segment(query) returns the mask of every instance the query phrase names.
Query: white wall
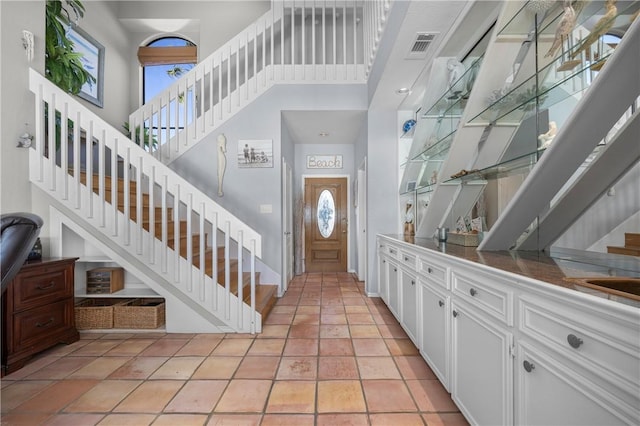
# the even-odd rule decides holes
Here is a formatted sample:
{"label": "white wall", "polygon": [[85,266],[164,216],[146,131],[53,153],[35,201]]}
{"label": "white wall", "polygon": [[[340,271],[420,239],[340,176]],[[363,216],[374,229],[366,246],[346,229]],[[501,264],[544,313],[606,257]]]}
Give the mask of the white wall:
{"label": "white wall", "polygon": [[[357,110],[366,109],[366,85],[279,85],[272,88],[230,120],[171,164],[172,168],[213,199],[257,231],[263,235],[263,261],[275,271],[281,272],[281,238],[282,234],[281,211],[281,159],[283,152],[281,110],[313,110],[334,109]],[[273,140],[274,156],[274,168],[237,168],[238,140],[269,139]],[[227,136],[227,165],[224,180],[224,197],[217,197],[216,138],[221,132]],[[272,213],[259,213],[259,207],[265,204],[271,205]],[[290,138],[287,138],[285,152],[291,152]],[[294,164],[294,173],[300,173],[301,168],[300,164]]]}
{"label": "white wall", "polygon": [[[0,1],[0,136],[0,209],[2,213],[21,211],[31,211],[31,187],[28,177],[28,150],[16,147],[18,137],[26,131],[35,135],[34,118],[34,97],[28,87],[28,71],[31,67],[44,74],[44,35],[45,5],[44,1]],[[30,30],[35,35],[35,53],[33,62],[28,62],[22,44],[22,30]]]}

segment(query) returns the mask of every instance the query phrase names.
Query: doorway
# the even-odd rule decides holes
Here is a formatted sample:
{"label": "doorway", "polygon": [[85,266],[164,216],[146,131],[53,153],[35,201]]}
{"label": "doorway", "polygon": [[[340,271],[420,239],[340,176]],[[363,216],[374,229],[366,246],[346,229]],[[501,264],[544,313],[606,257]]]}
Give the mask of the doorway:
{"label": "doorway", "polygon": [[348,181],[346,177],[305,178],[304,185],[304,197],[305,263],[305,272],[346,272],[348,256],[348,219],[349,215],[348,200]]}

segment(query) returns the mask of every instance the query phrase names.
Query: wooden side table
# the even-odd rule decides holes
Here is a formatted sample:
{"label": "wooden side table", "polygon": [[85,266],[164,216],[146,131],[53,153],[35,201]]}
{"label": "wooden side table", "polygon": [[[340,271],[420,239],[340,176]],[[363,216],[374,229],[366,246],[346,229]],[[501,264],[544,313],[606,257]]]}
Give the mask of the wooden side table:
{"label": "wooden side table", "polygon": [[71,343],[79,340],[79,334],[75,326],[74,305],[74,271],[76,258],[44,258],[40,260],[26,262],[19,272],[9,285],[2,298],[2,375],[8,374],[22,367],[27,360],[37,353],[60,343]]}

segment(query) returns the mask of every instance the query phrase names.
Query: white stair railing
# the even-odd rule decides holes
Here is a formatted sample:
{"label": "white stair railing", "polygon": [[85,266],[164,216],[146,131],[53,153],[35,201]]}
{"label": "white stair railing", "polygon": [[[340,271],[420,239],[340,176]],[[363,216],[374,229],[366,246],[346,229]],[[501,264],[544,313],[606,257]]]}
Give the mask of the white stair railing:
{"label": "white stair railing", "polygon": [[143,141],[147,133],[154,135],[158,143],[150,148],[153,155],[165,164],[171,162],[275,84],[282,83],[364,83],[372,65],[390,5],[390,0],[272,0],[272,9],[199,63],[168,88],[129,116],[130,129],[138,133],[136,140]]}
{"label": "white stair railing", "polygon": [[[32,182],[89,223],[102,240],[117,247],[164,278],[165,282],[158,284],[181,292],[237,332],[261,332],[261,317],[255,310],[255,258],[261,256],[261,236],[115,129],[31,68],[30,73],[30,88],[36,99],[36,138],[30,153],[30,178]],[[232,246],[237,249],[238,297],[232,294],[233,281],[230,272]],[[252,299],[244,303],[242,296],[242,273],[250,270]],[[225,265],[224,279],[218,280],[218,264]],[[225,256],[219,257],[217,246],[225,241]]]}

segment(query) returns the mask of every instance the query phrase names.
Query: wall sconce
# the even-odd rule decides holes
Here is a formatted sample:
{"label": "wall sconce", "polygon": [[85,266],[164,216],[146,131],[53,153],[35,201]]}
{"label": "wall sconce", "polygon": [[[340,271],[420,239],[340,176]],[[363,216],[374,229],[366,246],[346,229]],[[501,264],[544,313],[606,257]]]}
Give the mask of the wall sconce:
{"label": "wall sconce", "polygon": [[18,138],[18,142],[17,147],[25,148],[29,148],[32,144],[33,136],[27,132],[25,132]]}
{"label": "wall sconce", "polygon": [[25,49],[28,62],[32,62],[34,57],[34,37],[33,33],[27,30],[22,30],[22,40],[23,48]]}

